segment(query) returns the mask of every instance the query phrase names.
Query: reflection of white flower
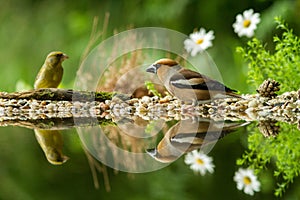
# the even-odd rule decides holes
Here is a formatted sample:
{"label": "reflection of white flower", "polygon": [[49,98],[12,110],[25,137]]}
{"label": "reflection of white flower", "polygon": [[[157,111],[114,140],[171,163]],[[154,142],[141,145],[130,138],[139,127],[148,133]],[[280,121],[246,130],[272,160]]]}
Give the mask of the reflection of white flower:
{"label": "reflection of white flower", "polygon": [[251,195],[253,195],[255,190],[255,192],[259,192],[260,190],[260,183],[254,173],[252,169],[244,169],[240,168],[235,174],[234,177],[234,181],[238,182],[237,183],[237,188],[240,190],[244,189],[244,193]]}
{"label": "reflection of white flower", "polygon": [[200,172],[201,175],[205,175],[206,171],[213,173],[214,171],[214,165],[212,162],[213,159],[210,157],[201,152],[198,152],[197,150],[193,150],[195,151],[190,152],[185,156],[185,160],[184,160],[187,165],[190,165],[190,168],[195,172]]}
{"label": "reflection of white flower", "polygon": [[236,22],[233,24],[234,32],[238,34],[239,37],[243,36],[252,37],[254,34],[254,32],[257,27],[257,25],[260,21],[260,14],[258,13],[254,13],[253,9],[250,9],[243,12],[243,15],[239,14],[236,17]]}
{"label": "reflection of white flower", "polygon": [[195,56],[198,52],[202,52],[202,51],[207,49],[207,48],[212,46],[212,41],[214,38],[214,32],[212,31],[210,31],[206,33],[206,31],[204,28],[200,28],[200,30],[191,34],[190,34],[189,38],[184,41],[184,47],[187,51],[187,52],[191,54],[191,56]]}

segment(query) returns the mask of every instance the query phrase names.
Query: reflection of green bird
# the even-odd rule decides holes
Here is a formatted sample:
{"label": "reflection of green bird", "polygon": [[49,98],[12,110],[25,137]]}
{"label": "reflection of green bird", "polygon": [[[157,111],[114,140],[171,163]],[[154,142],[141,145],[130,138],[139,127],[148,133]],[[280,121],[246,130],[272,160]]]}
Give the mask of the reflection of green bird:
{"label": "reflection of green bird", "polygon": [[45,154],[47,159],[50,163],[54,165],[58,165],[62,164],[68,160],[68,156],[63,155],[62,151],[63,145],[63,139],[61,133],[57,130],[49,130],[35,129],[35,135],[37,140]]}
{"label": "reflection of green bird", "polygon": [[34,87],[35,89],[42,88],[57,88],[60,83],[62,79],[63,73],[62,62],[69,57],[65,54],[59,51],[55,51],[50,53],[49,53],[35,80]]}

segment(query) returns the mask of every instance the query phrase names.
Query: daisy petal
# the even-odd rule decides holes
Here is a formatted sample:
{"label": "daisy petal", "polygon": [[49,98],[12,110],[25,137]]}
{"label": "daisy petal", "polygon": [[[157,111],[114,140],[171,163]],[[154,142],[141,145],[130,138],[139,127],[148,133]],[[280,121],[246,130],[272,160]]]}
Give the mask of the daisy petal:
{"label": "daisy petal", "polygon": [[243,12],[243,15],[239,14],[236,16],[236,20],[234,24],[233,23],[234,32],[238,34],[239,37],[245,36],[248,37],[253,37],[254,35],[254,31],[256,30],[257,26],[257,25],[260,21],[260,14],[258,13],[254,13],[253,9],[250,9]]}
{"label": "daisy petal", "polygon": [[200,28],[199,31],[193,32],[195,33],[190,34],[189,38],[184,41],[184,48],[185,48],[187,52],[191,54],[191,56],[195,56],[208,48],[212,46],[212,41],[215,37],[214,36],[214,32],[212,31],[208,31],[206,34],[206,30],[204,28]]}
{"label": "daisy petal", "polygon": [[255,175],[253,170],[251,169],[242,169],[240,168],[235,174],[233,179],[237,184],[237,189],[239,190],[243,190],[245,194],[254,195],[254,192],[259,192],[260,190],[260,183]]}
{"label": "daisy petal", "polygon": [[200,173],[202,176],[206,174],[207,172],[212,173],[214,172],[214,164],[212,163],[213,159],[200,151],[195,150],[193,151],[188,153],[185,157],[185,163],[191,166],[189,167],[196,173]]}

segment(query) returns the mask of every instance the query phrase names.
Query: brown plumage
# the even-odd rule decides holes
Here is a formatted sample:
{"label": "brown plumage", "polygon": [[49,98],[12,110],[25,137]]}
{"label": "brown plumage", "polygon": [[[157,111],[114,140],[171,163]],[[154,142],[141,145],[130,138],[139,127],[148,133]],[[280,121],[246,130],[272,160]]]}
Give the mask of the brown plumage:
{"label": "brown plumage", "polygon": [[208,145],[216,143],[218,140],[241,127],[249,124],[249,122],[217,122],[210,120],[201,119],[198,123],[190,120],[182,120],[178,122],[169,129],[163,138],[158,144],[155,148],[146,150],[148,154],[158,161],[164,163],[169,163],[174,161],[178,158],[185,153],[208,146]]}
{"label": "brown plumage", "polygon": [[171,59],[164,58],[157,61],[146,69],[147,72],[155,73],[167,89],[171,95],[175,96],[182,100],[198,100],[196,101],[209,100],[215,98],[222,98],[230,96],[235,97],[241,97],[235,93],[237,91],[227,87],[221,83],[197,72],[187,69],[183,68],[175,61]]}

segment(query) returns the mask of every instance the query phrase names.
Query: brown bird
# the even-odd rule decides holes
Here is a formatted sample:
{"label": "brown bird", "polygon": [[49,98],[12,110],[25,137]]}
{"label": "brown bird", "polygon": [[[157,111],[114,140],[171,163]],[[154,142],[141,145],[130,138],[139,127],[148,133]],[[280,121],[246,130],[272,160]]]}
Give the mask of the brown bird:
{"label": "brown bird", "polygon": [[157,61],[146,69],[146,71],[152,73],[156,74],[160,80],[164,85],[170,94],[184,101],[191,100],[194,102],[197,101],[202,101],[209,100],[214,98],[241,97],[235,93],[237,91],[227,87],[221,83],[197,72],[181,67],[175,60],[164,58]]}

